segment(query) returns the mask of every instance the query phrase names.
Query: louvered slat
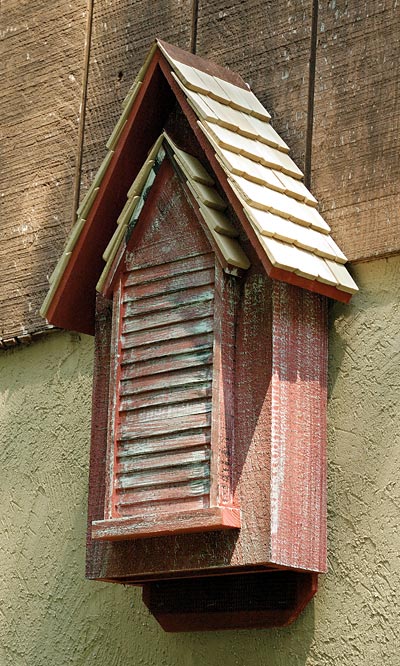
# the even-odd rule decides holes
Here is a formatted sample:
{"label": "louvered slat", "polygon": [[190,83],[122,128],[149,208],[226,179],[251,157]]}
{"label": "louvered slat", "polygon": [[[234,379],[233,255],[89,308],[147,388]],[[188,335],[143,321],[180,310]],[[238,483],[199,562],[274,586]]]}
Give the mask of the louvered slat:
{"label": "louvered slat", "polygon": [[132,316],[137,317],[141,314],[145,316],[154,311],[159,312],[165,310],[174,309],[182,305],[194,304],[212,300],[213,298],[213,290],[211,284],[205,284],[183,290],[173,291],[167,293],[165,292],[151,296],[147,296],[141,299],[129,298],[125,298],[125,319]]}
{"label": "louvered slat", "polygon": [[150,376],[150,375],[173,372],[179,370],[184,370],[191,367],[209,365],[212,361],[212,347],[210,344],[207,348],[199,351],[197,350],[183,354],[175,354],[140,362],[127,364],[122,367],[121,372],[121,380]]}
{"label": "louvered slat", "polygon": [[147,284],[152,282],[163,281],[173,276],[179,276],[208,268],[213,270],[215,258],[213,252],[205,254],[199,254],[192,256],[181,258],[175,261],[165,262],[158,264],[152,264],[148,266],[139,268],[133,267],[129,270],[129,262],[127,262],[129,271],[126,275],[125,288],[133,285],[137,285],[142,288]]}
{"label": "louvered slat", "polygon": [[164,486],[177,483],[185,482],[192,479],[204,479],[209,478],[209,464],[208,461],[204,463],[194,463],[175,468],[176,467],[168,467],[161,470],[147,470],[147,472],[119,474],[116,483],[116,488],[122,489],[127,488],[151,487],[160,485]]}
{"label": "louvered slat", "polygon": [[122,290],[121,334],[119,360],[119,395],[116,434],[116,461],[114,471],[114,498],[113,515],[118,516],[139,516],[143,513],[165,512],[201,509],[209,505],[210,449],[214,297],[214,258],[211,253],[185,257],[182,261],[127,271],[123,279]]}
{"label": "louvered slat", "polygon": [[212,348],[213,344],[213,336],[211,332],[203,334],[170,340],[163,340],[150,346],[148,345],[124,349],[124,353],[121,366],[135,362],[144,361],[154,358],[158,359],[164,356],[170,356],[174,354],[178,354],[198,350],[203,350]]}
{"label": "louvered slat", "polygon": [[128,349],[134,347],[153,345],[154,343],[200,335],[213,332],[213,318],[211,315],[207,317],[203,317],[190,321],[183,321],[171,326],[163,326],[158,328],[144,330],[122,335],[122,345],[124,349]]}
{"label": "louvered slat", "polygon": [[177,432],[168,434],[164,434],[160,437],[145,437],[137,440],[133,439],[128,435],[119,439],[118,444],[117,458],[122,458],[125,456],[138,455],[150,453],[165,453],[166,451],[205,446],[210,442],[210,430],[206,428],[201,427],[199,428],[193,428],[188,431]]}
{"label": "louvered slat", "polygon": [[172,486],[163,487],[141,488],[132,492],[124,491],[122,495],[117,497],[117,508],[121,515],[126,516],[139,516],[146,513],[153,513],[171,505],[172,500],[176,511],[205,508],[208,504],[209,480],[193,480]]}
{"label": "louvered slat", "polygon": [[209,382],[206,381],[202,383],[191,385],[184,385],[181,387],[171,387],[161,390],[152,391],[143,394],[123,397],[120,402],[120,409],[125,411],[172,403],[172,404],[211,397],[211,387]]}
{"label": "louvered slat", "polygon": [[197,268],[190,272],[182,273],[161,279],[156,280],[152,274],[150,281],[132,285],[133,287],[127,286],[124,293],[124,301],[134,301],[143,298],[152,298],[159,294],[167,294],[183,290],[187,288],[191,288],[200,286],[213,284],[214,274],[214,269],[211,267],[202,270]]}
{"label": "louvered slat", "polygon": [[165,389],[200,383],[207,381],[211,382],[212,374],[212,370],[211,366],[205,365],[199,368],[197,367],[187,369],[183,369],[174,373],[162,373],[136,379],[129,379],[121,381],[120,394],[122,396],[132,395],[160,389]]}
{"label": "louvered slat", "polygon": [[180,466],[186,464],[208,461],[210,457],[210,450],[199,449],[195,449],[190,451],[175,451],[168,454],[158,455],[134,456],[126,457],[119,462],[118,468],[118,472],[122,474],[133,472],[138,472],[151,469],[160,469]]}
{"label": "louvered slat", "polygon": [[164,331],[164,335],[168,337],[168,326],[179,322],[188,323],[192,320],[196,320],[211,316],[213,311],[213,304],[210,297],[206,302],[202,301],[198,303],[191,303],[177,307],[172,307],[166,311],[147,313],[141,316],[133,314],[124,318],[122,329],[123,334],[139,331],[152,330],[156,328],[162,327]]}

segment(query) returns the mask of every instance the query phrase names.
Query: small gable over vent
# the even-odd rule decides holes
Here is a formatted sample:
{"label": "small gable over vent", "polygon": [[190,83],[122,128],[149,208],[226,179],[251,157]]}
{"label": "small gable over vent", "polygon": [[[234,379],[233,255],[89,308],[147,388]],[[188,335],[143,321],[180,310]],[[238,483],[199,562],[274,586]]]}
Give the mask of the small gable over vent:
{"label": "small gable over vent", "polygon": [[[96,335],[90,472],[87,577],[144,586],[144,600],[166,630],[284,625],[293,620],[317,590],[317,574],[326,570],[326,478],[327,304],[329,296],[346,302],[357,289],[345,265],[347,260],[333,239],[285,144],[270,124],[270,116],[238,75],[157,40],[124,103],[122,114],[107,144],[107,155],[77,212],[77,221],[52,277],[42,312],[52,324]],[[205,588],[193,579],[207,576]]]}
{"label": "small gable over vent", "polygon": [[[218,467],[219,448],[217,427],[212,428],[212,416],[218,412],[218,387],[220,383],[221,345],[216,349],[216,340],[223,325],[222,317],[229,316],[230,305],[222,295],[226,291],[221,267],[217,266],[213,246],[220,251],[227,269],[238,271],[238,262],[248,269],[249,263],[237,240],[226,237],[233,246],[233,256],[225,251],[224,241],[213,242],[217,231],[199,223],[184,192],[180,174],[176,172],[162,144],[157,142],[160,147],[147,177],[132,220],[129,240],[118,245],[119,228],[110,249],[111,268],[102,273],[103,289],[113,292],[113,311],[111,352],[113,359],[110,387],[113,392],[109,417],[108,465],[110,473],[105,520],[93,522],[93,537],[97,539],[119,539],[162,534],[236,528],[240,526],[240,511],[233,503],[229,481],[210,471],[212,453],[214,467]],[[210,178],[207,188],[207,200],[220,212],[225,206],[223,199],[212,187]],[[234,230],[227,218],[223,229]],[[199,170],[199,166],[191,160],[191,165]]]}

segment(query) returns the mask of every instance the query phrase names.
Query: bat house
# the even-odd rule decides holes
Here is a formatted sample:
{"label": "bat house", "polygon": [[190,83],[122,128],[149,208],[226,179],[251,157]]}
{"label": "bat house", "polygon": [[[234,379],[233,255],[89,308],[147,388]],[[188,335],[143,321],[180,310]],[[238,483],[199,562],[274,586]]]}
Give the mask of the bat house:
{"label": "bat house", "polygon": [[326,570],[326,466],[327,298],[348,302],[357,288],[345,266],[346,258],[336,244],[284,142],[270,125],[270,116],[239,75],[157,40],[127,97],[119,120],[107,144],[108,153],[80,207],[64,254],[54,272],[42,312],[53,325],[95,335],[95,346],[86,574],[92,579],[143,586],[143,601],[167,631],[276,626],[290,623],[317,591],[317,574]]}

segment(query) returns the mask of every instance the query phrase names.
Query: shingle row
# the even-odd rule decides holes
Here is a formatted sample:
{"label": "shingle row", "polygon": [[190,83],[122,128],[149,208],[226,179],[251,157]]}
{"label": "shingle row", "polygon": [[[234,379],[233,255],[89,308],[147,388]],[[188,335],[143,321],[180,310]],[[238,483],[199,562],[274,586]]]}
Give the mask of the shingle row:
{"label": "shingle row", "polygon": [[311,280],[319,281],[349,293],[357,292],[357,287],[344,265],[347,259],[330,236],[330,228],[317,210],[317,201],[301,181],[302,173],[288,154],[288,147],[270,125],[270,116],[250,90],[246,90],[176,60],[160,45],[172,69],[172,74],[198,118],[198,124],[213,148],[217,159],[224,171],[230,184],[272,265]]}

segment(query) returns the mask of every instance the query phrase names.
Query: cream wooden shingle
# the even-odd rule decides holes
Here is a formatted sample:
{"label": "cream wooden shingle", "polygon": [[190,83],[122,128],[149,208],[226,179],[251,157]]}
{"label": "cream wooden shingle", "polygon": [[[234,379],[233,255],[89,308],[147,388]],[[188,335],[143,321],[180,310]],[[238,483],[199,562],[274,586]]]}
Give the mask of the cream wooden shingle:
{"label": "cream wooden shingle", "polygon": [[76,215],[78,219],[81,218],[86,219],[87,215],[91,208],[99,190],[99,187],[94,188],[92,185],[88,190],[77,211]]}
{"label": "cream wooden shingle", "polygon": [[[348,293],[355,293],[357,287],[344,265],[346,257],[329,234],[330,230],[317,209],[317,201],[302,182],[302,173],[289,155],[289,148],[270,123],[270,115],[251,91],[172,58],[163,44],[156,41],[124,101],[122,114],[107,143],[108,152],[77,212],[77,222],[72,229],[67,246],[51,277],[50,290],[41,311],[45,315],[98,193],[101,184],[121,137],[149,66],[157,50],[161,51],[171,68],[171,74],[196,115],[200,129],[211,146],[234,194],[238,199],[262,247],[273,266],[296,274],[310,280],[319,281]],[[224,211],[227,205],[215,187],[215,178],[206,165],[177,146],[163,133],[153,146],[127,194],[127,202],[117,221],[115,232],[104,253],[106,264],[98,285],[100,289],[104,284],[119,247],[126,234],[128,222],[139,215],[144,204],[143,191],[150,186],[155,177],[154,164],[163,150],[162,145],[165,141],[198,206],[202,216],[226,262],[233,267],[246,269],[250,263],[237,239],[237,231]]]}
{"label": "cream wooden shingle", "polygon": [[266,186],[277,191],[283,191],[283,186],[281,181],[273,170],[265,168],[263,165],[253,162],[239,153],[235,153],[224,149],[219,149],[216,156],[221,165],[228,176],[234,174],[238,176],[242,176],[251,182]]}
{"label": "cream wooden shingle", "polygon": [[96,288],[101,291],[105,285],[119,248],[126,235],[128,224],[139,216],[144,203],[143,194],[151,185],[155,178],[154,164],[162,160],[166,153],[162,145],[164,141],[172,151],[173,157],[177,166],[185,177],[187,185],[197,203],[201,214],[222,255],[230,268],[228,272],[247,269],[250,263],[236,238],[238,233],[224,213],[228,205],[214,187],[215,181],[198,159],[186,152],[178,148],[165,132],[158,138],[150,152],[148,157],[129,190],[127,201],[117,221],[117,227],[103,255],[106,264],[101,275]]}
{"label": "cream wooden shingle", "polygon": [[314,196],[311,194],[304,184],[304,183],[290,176],[281,172],[277,172],[273,171],[281,183],[282,185],[282,191],[292,197],[299,200],[299,201],[303,201],[312,206],[317,207],[318,203]]}
{"label": "cream wooden shingle", "polygon": [[249,120],[250,123],[254,128],[257,133],[259,140],[265,142],[270,145],[277,148],[283,152],[289,153],[289,146],[285,142],[279,135],[272,126],[269,122],[266,122],[252,116]]}
{"label": "cream wooden shingle", "polygon": [[215,186],[215,181],[206,170],[199,160],[193,156],[181,150],[174,146],[174,156],[179,165],[188,173],[191,179],[201,184],[211,187]]}
{"label": "cream wooden shingle", "polygon": [[199,209],[203,217],[210,228],[215,231],[221,234],[229,236],[233,238],[237,237],[239,235],[238,232],[232,224],[227,216],[223,213],[214,209],[212,210],[201,202],[199,203]]}
{"label": "cream wooden shingle", "polygon": [[126,229],[129,222],[133,214],[140,197],[136,195],[128,199],[117,221],[117,226],[115,231],[106,248],[103,253],[103,258],[107,263],[113,251],[116,244],[119,245],[120,239],[122,238],[123,230]]}
{"label": "cream wooden shingle", "polygon": [[329,233],[330,229],[316,209],[286,195],[262,185],[252,182],[245,178],[233,174],[230,178],[231,186],[245,203],[255,208],[270,211],[276,214],[305,226],[313,228],[324,233]]}
{"label": "cream wooden shingle", "polygon": [[327,265],[334,275],[337,280],[339,284],[338,288],[349,293],[356,293],[358,290],[357,286],[354,281],[350,274],[343,264],[326,260]]}
{"label": "cream wooden shingle", "polygon": [[217,124],[204,121],[198,123],[205,135],[213,141],[217,146],[243,155],[249,159],[297,178],[303,177],[301,171],[287,154],[279,150],[257,140],[246,137]]}
{"label": "cream wooden shingle", "polygon": [[250,262],[247,256],[236,239],[217,232],[211,228],[211,232],[227,264],[246,271],[250,266]]}
{"label": "cream wooden shingle", "polygon": [[330,229],[317,209],[317,201],[301,181],[302,173],[288,155],[288,148],[269,123],[270,116],[260,109],[260,103],[251,92],[227,82],[205,74],[171,59],[167,56],[173,68],[173,74],[198,117],[198,124],[214,149],[218,161],[224,170],[234,192],[239,199],[273,265],[294,272],[308,279],[318,280],[344,290],[354,289],[354,282],[343,265],[334,275],[327,262],[340,266],[347,260],[329,234]]}
{"label": "cream wooden shingle", "polygon": [[329,237],[308,227],[303,226],[267,211],[256,209],[250,206],[243,207],[246,215],[258,234],[274,237],[315,253],[320,256],[338,261],[343,261],[342,259],[328,243]]}
{"label": "cream wooden shingle", "polygon": [[226,203],[215,189],[191,179],[189,182],[190,185],[194,190],[201,201],[209,207],[217,210],[222,211],[226,209],[227,205]]}
{"label": "cream wooden shingle", "polygon": [[[174,158],[186,179],[186,184],[197,203],[201,214],[208,228],[228,266],[226,270],[231,273],[234,269],[248,270],[250,262],[237,240],[238,232],[224,213],[228,205],[214,187],[214,180],[198,160],[186,152],[177,148],[168,135],[164,133],[164,139],[174,151]],[[205,179],[210,185],[204,185]],[[201,183],[199,179],[199,173],[201,177]]]}
{"label": "cream wooden shingle", "polygon": [[229,100],[230,105],[234,108],[243,111],[263,120],[270,120],[271,116],[251,91],[237,86],[225,80],[214,77],[218,84],[223,90]]}

